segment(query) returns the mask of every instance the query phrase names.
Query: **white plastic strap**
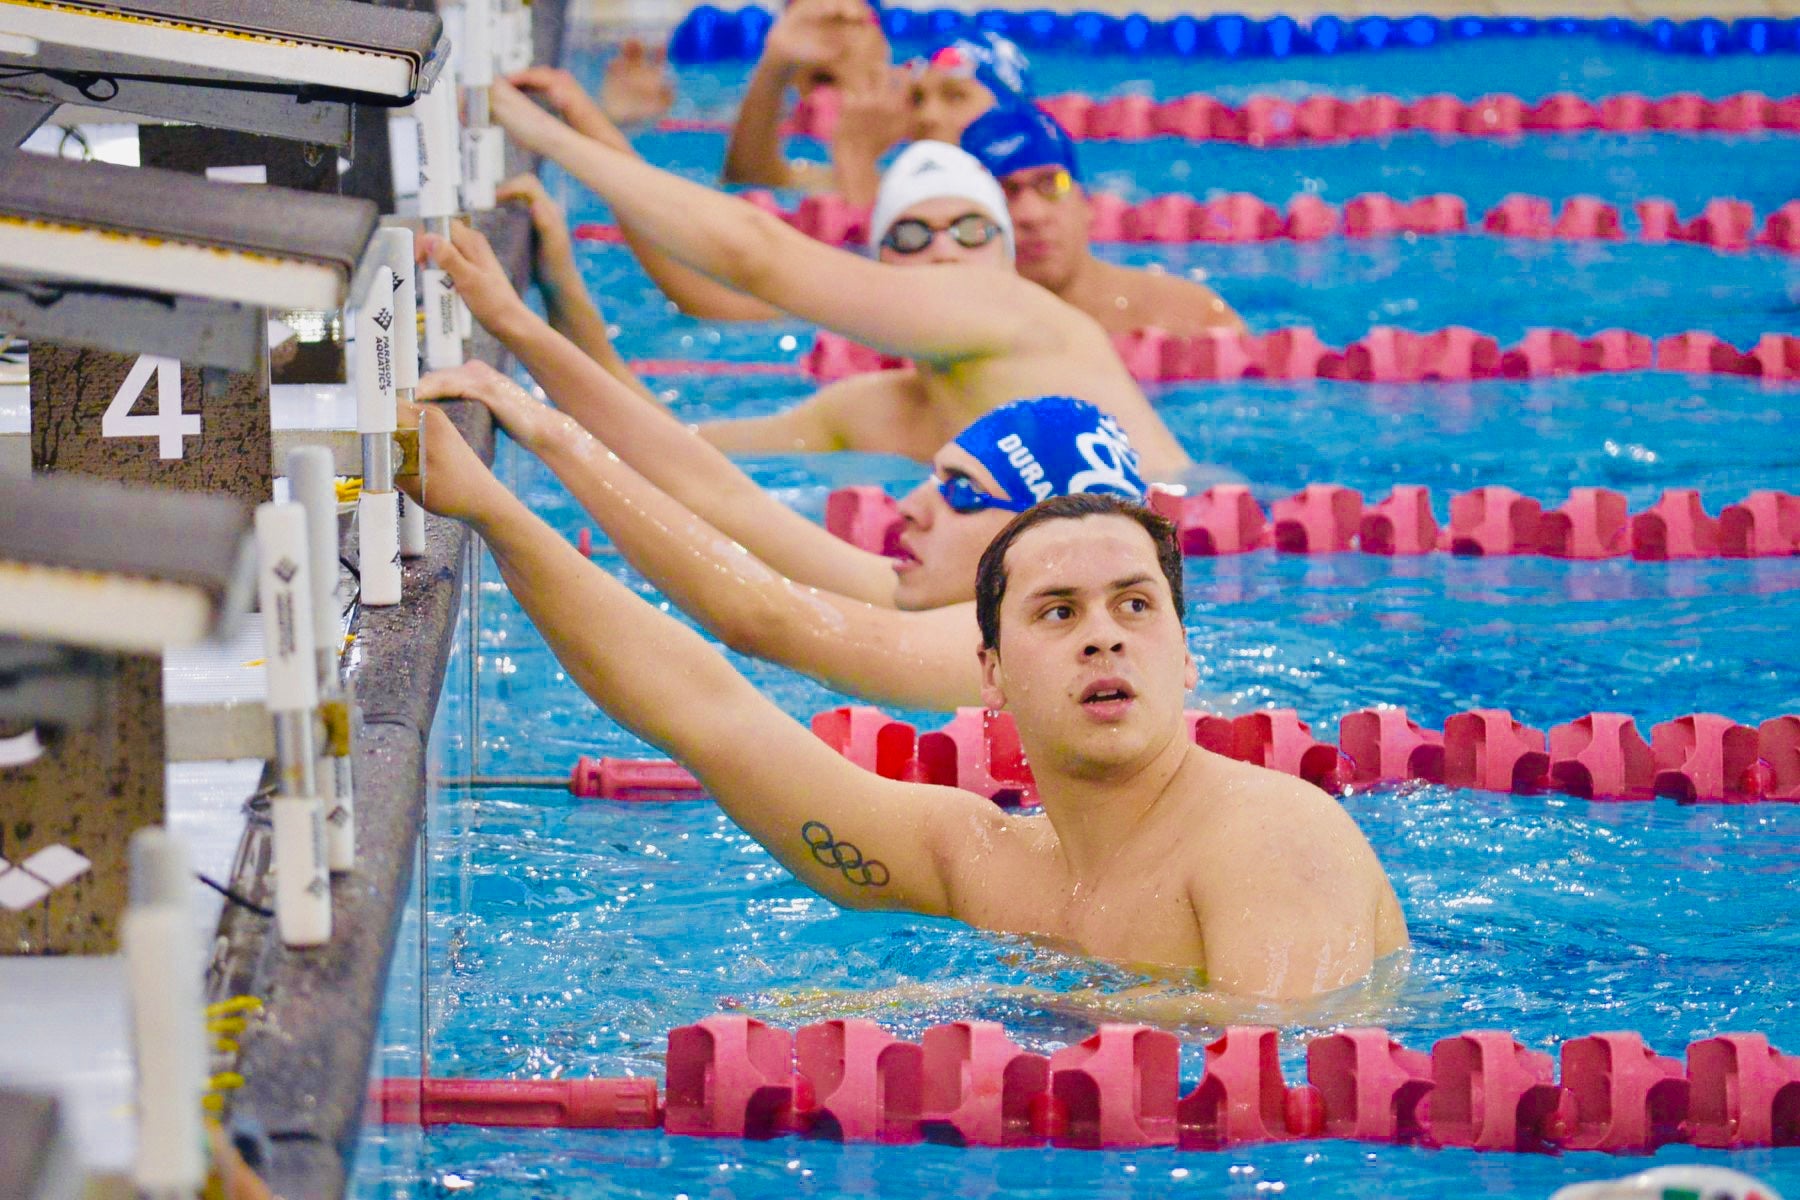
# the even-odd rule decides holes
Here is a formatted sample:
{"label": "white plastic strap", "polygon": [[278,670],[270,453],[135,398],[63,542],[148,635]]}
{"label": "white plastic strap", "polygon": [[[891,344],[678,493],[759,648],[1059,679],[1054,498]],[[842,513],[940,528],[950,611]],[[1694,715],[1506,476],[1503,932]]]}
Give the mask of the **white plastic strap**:
{"label": "white plastic strap", "polygon": [[291,947],[311,947],[328,943],[332,933],[332,912],[322,809],[317,797],[278,796],[270,801],[277,924],[283,943]]}
{"label": "white plastic strap", "polygon": [[425,511],[402,492],[399,496],[399,545],[402,558],[416,558],[422,556],[426,551],[425,532]]}
{"label": "white plastic strap", "polygon": [[463,336],[460,329],[459,309],[461,302],[444,271],[429,267],[421,270],[419,299],[425,315],[425,367],[432,370],[451,368],[462,365],[464,358]]}
{"label": "white plastic strap", "polygon": [[416,294],[414,280],[416,272],[414,235],[411,229],[401,226],[384,226],[377,231],[375,251],[393,274],[393,375],[395,391],[410,391],[416,387],[419,373]]}
{"label": "white plastic strap", "polygon": [[334,457],[328,448],[316,446],[294,448],[288,455],[286,466],[290,497],[305,510],[315,647],[330,648],[341,638],[335,585],[338,575],[337,509]]}
{"label": "white plastic strap", "polygon": [[311,712],[318,704],[317,672],[306,516],[301,504],[266,502],[258,507],[254,521],[259,554],[258,591],[264,626],[268,710],[273,713]]}
{"label": "white plastic strap", "polygon": [[[202,979],[205,968],[192,901],[193,878],[189,859],[181,842],[158,825],[139,830],[131,840],[132,898],[121,923],[120,941],[125,961],[133,1029],[132,1047],[135,1060],[138,1138],[131,1179],[140,1195],[194,1195],[206,1181],[202,1104],[207,1078]],[[162,880],[145,880],[146,872],[168,877]]]}
{"label": "white plastic strap", "polygon": [[396,606],[401,600],[402,582],[398,536],[398,492],[374,493],[365,491],[358,497],[358,516],[360,556],[361,604],[370,607]]}
{"label": "white plastic strap", "polygon": [[495,16],[493,0],[464,0],[462,7],[462,29],[464,50],[459,62],[463,87],[484,89],[494,82],[495,52],[494,32]]}
{"label": "white plastic strap", "polygon": [[355,866],[355,834],[354,791],[349,768],[350,758],[333,755],[328,749],[319,756],[316,769],[324,816],[327,864],[330,871],[336,873],[352,871]]}
{"label": "white plastic strap", "polygon": [[457,210],[458,187],[461,166],[458,153],[457,94],[455,77],[447,66],[430,91],[419,97],[409,110],[416,119],[420,185],[419,198],[419,215],[428,220],[453,216]]}
{"label": "white plastic strap", "polygon": [[504,135],[502,130],[492,125],[465,129],[463,136],[463,174],[462,197],[465,210],[472,212],[490,210],[496,205],[496,189],[504,170]]}
{"label": "white plastic strap", "polygon": [[377,270],[355,320],[354,384],[357,403],[358,432],[362,434],[392,433],[396,429],[394,332],[395,320],[393,273],[384,266]]}

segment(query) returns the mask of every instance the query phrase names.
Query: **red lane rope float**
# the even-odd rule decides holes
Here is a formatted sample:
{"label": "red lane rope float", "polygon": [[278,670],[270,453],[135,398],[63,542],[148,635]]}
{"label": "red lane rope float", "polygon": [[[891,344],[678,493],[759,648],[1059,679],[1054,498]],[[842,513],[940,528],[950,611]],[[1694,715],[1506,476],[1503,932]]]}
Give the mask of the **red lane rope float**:
{"label": "red lane rope float", "polygon": [[663,1124],[656,1081],[647,1077],[603,1079],[512,1081],[430,1078],[385,1078],[377,1081],[370,1097],[380,1123],[426,1126],[449,1124],[518,1127],[641,1129],[656,1128]]}
{"label": "red lane rope float", "polygon": [[[1519,343],[1503,348],[1495,338],[1456,325],[1427,333],[1382,326],[1340,349],[1327,346],[1310,327],[1289,327],[1261,335],[1218,330],[1181,338],[1154,328],[1113,336],[1114,346],[1128,370],[1141,382],[1215,382],[1241,379],[1302,380],[1320,379],[1381,384],[1469,381],[1654,370],[1753,377],[1770,382],[1800,381],[1800,336],[1767,333],[1745,351],[1710,333],[1698,330],[1657,339],[1627,330],[1607,330],[1590,337],[1555,329],[1531,329]],[[904,360],[885,355],[827,331],[820,331],[804,359],[808,374],[822,382],[908,365]]]}
{"label": "red lane rope float", "polygon": [[[1215,753],[1301,778],[1326,790],[1390,787],[1416,781],[1456,788],[1530,795],[1553,791],[1595,801],[1647,801],[1660,796],[1686,803],[1800,802],[1800,716],[1781,715],[1752,727],[1717,714],[1691,714],[1653,725],[1647,741],[1628,714],[1590,713],[1544,731],[1525,726],[1504,709],[1476,709],[1450,715],[1441,731],[1421,727],[1401,708],[1369,708],[1345,715],[1338,723],[1337,745],[1320,739],[1292,709],[1263,710],[1233,717],[1190,711],[1186,719],[1193,742]],[[815,714],[812,731],[850,761],[885,778],[963,788],[1007,807],[1036,805],[1035,785],[1012,719],[1005,712],[963,707],[942,730],[923,732],[871,706],[848,706]],[[575,796],[626,801],[699,800],[705,795],[698,781],[677,763],[579,757],[568,784]]]}
{"label": "red lane rope float", "polygon": [[[1474,1030],[1439,1039],[1428,1052],[1408,1049],[1382,1028],[1354,1028],[1305,1040],[1306,1083],[1289,1084],[1281,1073],[1279,1031],[1267,1026],[1232,1026],[1205,1047],[1202,1078],[1189,1084],[1180,1079],[1181,1040],[1173,1033],[1144,1026],[1104,1023],[1092,1037],[1044,1056],[1019,1047],[997,1023],[964,1021],[930,1027],[916,1044],[900,1040],[866,1019],[831,1020],[789,1031],[740,1015],[719,1015],[670,1031],[660,1125],[669,1135],[764,1138],[795,1134],[833,1140],[903,1144],[926,1140],[963,1146],[1110,1149],[1167,1146],[1206,1151],[1269,1142],[1330,1139],[1509,1152],[1584,1150],[1643,1155],[1671,1143],[1733,1150],[1800,1145],[1800,1057],[1783,1054],[1758,1033],[1727,1033],[1689,1043],[1682,1059],[1658,1055],[1637,1032],[1603,1032],[1563,1041],[1554,1056],[1528,1047],[1505,1031]],[[657,1106],[654,1080],[384,1080],[374,1095],[383,1120],[438,1124],[566,1125],[578,1089],[626,1091],[632,1100],[613,1111],[586,1108],[587,1127],[642,1128]],[[413,1094],[433,1099],[409,1109]]]}
{"label": "red lane rope float", "polygon": [[[1236,193],[1208,200],[1177,194],[1160,195],[1135,205],[1109,193],[1093,193],[1091,239],[1098,243],[1245,244],[1278,241],[1310,242],[1332,237],[1359,239],[1402,235],[1448,235],[1474,232],[1503,238],[1690,243],[1732,253],[1758,247],[1785,254],[1800,253],[1800,200],[1790,201],[1764,218],[1760,226],[1751,204],[1728,198],[1710,199],[1694,217],[1683,219],[1671,201],[1651,198],[1635,203],[1635,227],[1628,228],[1619,207],[1592,196],[1571,197],[1558,210],[1549,198],[1511,194],[1471,223],[1467,200],[1441,193],[1404,201],[1381,193],[1357,195],[1338,208],[1312,195],[1297,196],[1280,210],[1252,194]],[[768,192],[743,192],[744,198],[811,236],[835,245],[862,245],[867,239],[868,211],[833,195],[807,197],[793,210],[782,209]],[[572,229],[576,240],[614,244],[622,239],[616,226],[583,222]]]}
{"label": "red lane rope float", "polygon": [[[1196,495],[1178,495],[1153,486],[1148,506],[1177,524],[1185,555],[1230,555],[1266,549],[1295,554],[1360,552],[1398,557],[1440,552],[1471,556],[1539,556],[1587,560],[1630,556],[1643,562],[1688,559],[1789,557],[1800,553],[1800,495],[1770,490],[1755,491],[1713,516],[1706,513],[1696,489],[1666,489],[1654,505],[1633,515],[1623,494],[1606,488],[1577,487],[1562,505],[1552,509],[1507,487],[1489,485],[1451,496],[1449,525],[1438,525],[1427,487],[1396,484],[1386,498],[1370,504],[1358,490],[1339,484],[1313,484],[1263,510],[1244,485],[1218,485]],[[896,500],[877,486],[835,488],[826,501],[825,526],[840,538],[874,553],[889,553],[903,525]]]}
{"label": "red lane rope float", "polygon": [[[1470,101],[1442,94],[1405,101],[1385,94],[1350,99],[1318,93],[1298,99],[1258,93],[1235,107],[1206,94],[1190,94],[1159,101],[1138,95],[1097,100],[1081,94],[1054,95],[1038,101],[1078,140],[1138,140],[1160,137],[1229,142],[1258,148],[1379,138],[1405,132],[1485,137],[1593,131],[1621,133],[1672,132],[1695,134],[1800,133],[1800,96],[1773,98],[1752,91],[1712,100],[1690,92],[1654,98],[1634,93],[1614,94],[1594,101],[1565,91],[1531,102],[1510,94],[1489,94]],[[834,90],[822,89],[797,107],[784,132],[829,139],[835,129],[839,99]],[[730,121],[679,119],[661,121],[656,128],[666,132],[730,132]]]}
{"label": "red lane rope float", "polygon": [[[1307,380],[1392,384],[1471,381],[1650,371],[1743,376],[1771,383],[1800,382],[1800,336],[1770,332],[1744,350],[1705,330],[1657,338],[1617,328],[1586,337],[1567,330],[1536,328],[1513,346],[1502,347],[1495,338],[1458,325],[1423,333],[1391,327],[1374,327],[1366,336],[1338,349],[1324,344],[1311,327],[1286,327],[1263,335],[1216,331],[1180,338],[1152,328],[1113,336],[1113,345],[1135,380],[1146,383],[1217,382],[1242,379]],[[821,329],[802,359],[791,362],[734,362],[715,360],[634,360],[630,365],[641,374],[723,376],[805,376],[822,384],[870,372],[904,368],[910,364]]]}

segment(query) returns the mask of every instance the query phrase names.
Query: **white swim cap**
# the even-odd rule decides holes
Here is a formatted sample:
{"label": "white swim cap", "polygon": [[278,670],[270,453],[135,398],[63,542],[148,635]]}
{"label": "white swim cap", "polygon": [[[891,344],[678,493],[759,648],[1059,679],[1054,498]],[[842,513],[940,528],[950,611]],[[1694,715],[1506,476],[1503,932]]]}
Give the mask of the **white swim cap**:
{"label": "white swim cap", "polygon": [[966,199],[989,216],[1000,228],[1008,262],[1013,261],[1014,234],[1003,190],[993,176],[971,155],[956,146],[942,142],[927,140],[911,143],[884,173],[869,225],[869,247],[875,253],[892,225],[908,209],[921,202],[946,197]]}

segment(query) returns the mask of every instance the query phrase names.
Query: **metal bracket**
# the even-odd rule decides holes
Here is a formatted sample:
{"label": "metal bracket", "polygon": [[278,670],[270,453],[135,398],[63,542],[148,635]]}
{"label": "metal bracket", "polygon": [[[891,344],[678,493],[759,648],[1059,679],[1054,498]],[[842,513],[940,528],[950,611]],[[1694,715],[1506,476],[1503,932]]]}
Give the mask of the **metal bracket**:
{"label": "metal bracket", "polygon": [[30,339],[83,345],[120,353],[135,353],[148,344],[174,359],[241,372],[260,370],[267,322],[262,310],[242,304],[99,285],[21,277],[0,271],[0,328]]}
{"label": "metal bracket", "polygon": [[348,704],[342,700],[327,700],[320,703],[319,712],[323,723],[325,736],[322,748],[332,757],[347,757],[351,752],[352,722]]}
{"label": "metal bracket", "polygon": [[419,478],[425,473],[424,444],[420,436],[420,431],[417,427],[397,429],[392,435],[396,456],[394,472],[396,478]]}
{"label": "metal bracket", "polygon": [[[0,88],[1,94],[55,106],[67,103],[110,112],[123,122],[138,117],[183,121],[215,128],[262,134],[342,148],[350,144],[350,105],[344,102],[301,98],[290,93],[251,91],[230,87],[234,79],[226,72],[184,67],[182,82],[118,78],[122,75],[167,74],[168,65],[75,48],[44,45],[33,57],[0,54],[0,75],[11,75]],[[106,81],[103,91],[96,87],[98,79]],[[67,77],[38,73],[53,70]]]}
{"label": "metal bracket", "polygon": [[8,94],[0,88],[0,148],[16,147],[34,132],[55,110],[54,103],[34,97],[24,97]]}

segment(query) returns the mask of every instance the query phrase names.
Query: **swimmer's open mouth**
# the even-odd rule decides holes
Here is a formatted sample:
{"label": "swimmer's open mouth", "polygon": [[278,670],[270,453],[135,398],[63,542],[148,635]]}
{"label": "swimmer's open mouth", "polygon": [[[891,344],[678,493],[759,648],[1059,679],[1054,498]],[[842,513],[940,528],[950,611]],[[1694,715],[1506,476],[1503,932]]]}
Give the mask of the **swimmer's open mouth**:
{"label": "swimmer's open mouth", "polygon": [[1086,706],[1099,706],[1129,702],[1135,698],[1135,692],[1128,683],[1115,677],[1093,681],[1080,693],[1080,703]]}

